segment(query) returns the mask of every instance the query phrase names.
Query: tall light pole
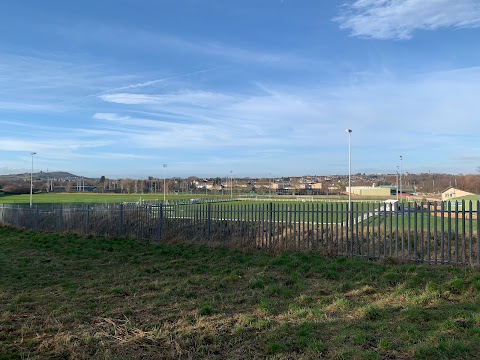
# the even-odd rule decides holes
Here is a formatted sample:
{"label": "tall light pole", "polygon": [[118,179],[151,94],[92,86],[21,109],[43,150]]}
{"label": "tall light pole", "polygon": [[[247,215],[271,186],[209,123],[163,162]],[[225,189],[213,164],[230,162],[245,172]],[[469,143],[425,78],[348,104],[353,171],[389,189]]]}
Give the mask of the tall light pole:
{"label": "tall light pole", "polygon": [[31,175],[30,192],[30,208],[32,208],[33,196],[33,159],[36,152],[31,152]]}
{"label": "tall light pole", "polygon": [[348,206],[350,210],[351,206],[351,136],[352,130],[348,128],[345,130],[349,135],[349,177],[348,181],[349,185],[349,189],[348,193],[349,197],[349,204]]}
{"label": "tall light pole", "polygon": [[230,171],[231,175],[231,199],[233,199],[233,172],[232,170]]}
{"label": "tall light pole", "polygon": [[400,184],[400,194],[402,194],[402,167],[403,157],[404,156],[400,155],[400,180],[399,178]]}
{"label": "tall light pole", "polygon": [[164,182],[163,186],[164,190],[163,202],[165,205],[166,199],[166,175],[165,175],[167,164],[163,164],[163,173],[164,177],[163,182]]}

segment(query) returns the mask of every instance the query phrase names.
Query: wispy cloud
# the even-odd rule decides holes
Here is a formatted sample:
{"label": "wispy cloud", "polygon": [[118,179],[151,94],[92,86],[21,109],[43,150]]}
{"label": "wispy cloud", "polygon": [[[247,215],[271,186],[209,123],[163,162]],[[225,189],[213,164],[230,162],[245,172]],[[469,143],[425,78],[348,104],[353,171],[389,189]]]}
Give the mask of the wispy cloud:
{"label": "wispy cloud", "polygon": [[[474,142],[458,142],[453,152],[450,144],[478,130],[478,122],[473,114],[480,113],[480,106],[475,96],[480,90],[480,68],[473,67],[451,71],[435,72],[407,77],[398,78],[391,74],[371,74],[353,85],[334,85],[322,88],[302,87],[281,87],[259,84],[257,93],[227,93],[193,90],[159,94],[124,93],[102,95],[101,99],[114,107],[116,112],[96,113],[93,118],[99,120],[98,129],[108,131],[120,131],[117,141],[148,149],[180,149],[194,151],[218,149],[217,157],[223,158],[222,153],[228,154],[227,149],[235,148],[237,155],[254,163],[279,158],[275,154],[282,153],[281,159],[291,159],[289,166],[293,166],[295,154],[301,154],[302,158],[329,164],[339,157],[338,145],[346,140],[342,129],[349,126],[354,129],[355,154],[362,157],[365,168],[380,167],[391,162],[380,149],[385,148],[403,153],[407,157],[420,151],[426,158],[441,159],[443,165],[456,163],[454,159],[480,149]],[[427,165],[432,168],[442,165],[431,161]]]}
{"label": "wispy cloud", "polygon": [[2,83],[0,90],[0,110],[22,113],[40,113],[78,111],[85,107],[85,97],[92,93],[99,93],[107,89],[114,88],[121,84],[133,82],[134,76],[125,74],[115,74],[113,70],[101,64],[90,63],[83,58],[63,54],[49,53],[33,53],[29,55],[19,55],[2,52],[0,58],[0,76]]}
{"label": "wispy cloud", "polygon": [[[355,161],[353,171],[389,167],[392,160],[387,158],[385,148],[404,154],[406,159],[423,154],[428,161],[430,169],[457,166],[472,153],[480,153],[480,148],[475,141],[460,141],[478,131],[478,121],[474,116],[480,109],[476,94],[480,92],[480,68],[473,67],[450,71],[434,72],[399,77],[395,72],[365,73],[354,82],[315,86],[262,81],[236,80],[237,87],[221,87],[214,83],[183,78],[181,83],[169,80],[159,87],[149,81],[137,80],[144,77],[107,75],[98,79],[83,79],[98,74],[87,72],[75,75],[72,81],[82,89],[78,92],[66,86],[67,98],[80,98],[94,88],[104,90],[85,100],[86,108],[64,121],[62,115],[48,113],[48,122],[36,115],[28,117],[23,113],[3,115],[0,121],[4,129],[0,142],[0,150],[10,153],[40,152],[35,164],[62,169],[77,168],[87,174],[93,162],[101,161],[94,172],[105,169],[105,173],[121,173],[122,164],[132,169],[142,166],[146,173],[168,157],[169,161],[189,161],[183,172],[189,174],[223,172],[233,164],[262,173],[266,163],[272,168],[283,169],[287,167],[296,173],[320,173],[319,167],[345,160],[346,139],[343,128],[353,127],[354,159],[362,158],[360,169]],[[55,73],[48,65],[44,74],[30,85],[48,80],[48,73]],[[38,89],[29,93],[31,103],[43,94]],[[61,86],[48,96],[52,98],[63,92]],[[18,163],[30,161],[27,156]],[[3,162],[2,167],[15,168]]]}
{"label": "wispy cloud", "polygon": [[167,48],[169,53],[184,56],[190,54],[199,57],[214,59],[215,63],[226,62],[237,64],[253,64],[271,67],[289,68],[316,64],[319,65],[320,61],[287,51],[277,51],[272,49],[237,46],[232,43],[226,43],[206,38],[192,36],[188,38],[169,34],[169,33],[149,31],[139,27],[133,28],[125,26],[120,27],[109,24],[103,24],[95,22],[69,24],[68,27],[56,25],[51,25],[51,30],[58,35],[75,41],[100,43],[110,47],[121,46],[122,48],[139,49],[144,52],[146,48],[151,54],[160,53],[164,54]]}
{"label": "wispy cloud", "polygon": [[51,100],[46,101],[42,103],[37,99],[32,99],[31,102],[5,101],[0,101],[0,110],[6,111],[25,112],[39,113],[52,112],[63,112],[68,108],[63,104],[59,104]]}
{"label": "wispy cloud", "polygon": [[[147,127],[163,130],[156,135],[159,141],[152,141],[152,132],[148,131],[141,137],[150,139],[149,146],[169,147],[181,140],[183,147],[207,147],[238,146],[242,147],[294,143],[302,136],[308,135],[308,131],[328,128],[331,125],[318,122],[322,109],[316,100],[304,94],[300,96],[279,90],[267,90],[263,86],[256,94],[234,93],[228,94],[198,90],[180,91],[181,92],[154,95],[150,94],[129,93],[107,94],[99,97],[106,102],[125,105],[122,111],[142,110],[146,117],[131,116],[118,113],[96,113],[94,119],[108,121],[109,126],[127,126],[134,133],[138,135],[139,129]],[[305,127],[294,126],[294,121],[301,121]],[[280,135],[286,131],[290,132],[288,138]]]}
{"label": "wispy cloud", "polygon": [[342,29],[350,30],[353,36],[381,39],[408,39],[412,37],[415,30],[433,30],[441,28],[480,28],[480,3],[476,0],[356,0],[342,8],[342,14],[334,19]]}
{"label": "wispy cloud", "polygon": [[183,74],[166,77],[158,79],[145,81],[138,83],[123,86],[105,90],[98,94],[93,96],[98,96],[104,94],[116,92],[120,91],[129,90],[146,87],[148,87],[162,83],[168,82],[170,81],[188,77],[205,73],[212,71],[219,68],[212,69],[206,69],[195,71],[190,72]]}
{"label": "wispy cloud", "polygon": [[124,93],[106,94],[98,96],[104,101],[120,104],[134,105],[149,104],[155,104],[160,105],[180,103],[203,107],[213,105],[218,106],[219,103],[223,103],[232,99],[233,98],[225,94],[217,93],[206,91],[184,91],[186,90],[174,93],[162,94],[157,95],[138,93]]}
{"label": "wispy cloud", "polygon": [[90,148],[100,148],[111,143],[108,141],[94,140],[76,141],[71,138],[62,140],[55,139],[55,141],[49,138],[45,138],[44,140],[24,140],[16,138],[0,138],[0,150],[4,151],[19,152],[37,151],[50,154],[52,156],[59,153],[65,153]]}

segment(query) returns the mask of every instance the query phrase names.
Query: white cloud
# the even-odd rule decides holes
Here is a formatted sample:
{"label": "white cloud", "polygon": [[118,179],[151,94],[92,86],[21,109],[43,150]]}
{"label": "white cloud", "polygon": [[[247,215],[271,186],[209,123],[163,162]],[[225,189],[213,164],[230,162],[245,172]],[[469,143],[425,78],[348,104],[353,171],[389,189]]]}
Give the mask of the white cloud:
{"label": "white cloud", "polygon": [[333,19],[339,23],[341,28],[350,30],[353,36],[381,39],[408,39],[412,37],[415,30],[433,30],[441,28],[475,28],[480,27],[480,2],[476,0],[355,0],[352,4],[348,5],[341,15]]}
{"label": "white cloud", "polygon": [[[147,94],[133,94],[140,97],[148,95],[152,101],[146,104],[125,105],[111,113],[98,113],[93,117],[99,121],[99,128],[118,131],[117,141],[148,152],[157,149],[172,149],[194,153],[206,151],[217,156],[213,161],[220,165],[232,156],[231,148],[238,158],[247,158],[251,165],[280,159],[292,167],[296,166],[295,155],[302,158],[302,164],[319,162],[323,164],[339,163],[346,146],[346,139],[343,129],[350,126],[354,131],[353,136],[354,152],[360,172],[372,168],[379,169],[392,163],[390,152],[401,153],[413,163],[429,162],[420,170],[442,168],[465,171],[457,158],[480,151],[472,134],[478,133],[479,127],[475,114],[480,113],[480,106],[475,95],[480,91],[480,68],[473,67],[451,71],[435,72],[400,78],[390,74],[370,74],[354,85],[313,88],[288,87],[284,88],[260,86],[262,91],[254,95],[213,93],[215,98],[224,99],[208,108],[191,106],[190,97],[194,94],[210,93],[199,91],[183,92],[189,95],[171,94],[157,95]],[[274,149],[285,154],[280,156],[271,155]],[[165,103],[163,96],[176,98]],[[283,167],[281,160],[273,166]],[[172,118],[184,120],[175,123]],[[128,93],[119,95],[128,98]]]}
{"label": "white cloud", "polygon": [[103,101],[121,104],[135,105],[148,104],[155,104],[159,105],[172,104],[176,103],[181,104],[204,107],[212,105],[218,106],[219,103],[231,100],[232,99],[228,95],[203,91],[181,91],[181,92],[159,95],[132,93],[124,93],[104,94],[99,96]]}
{"label": "white cloud", "polygon": [[112,113],[95,113],[93,117],[94,119],[110,121],[122,121],[128,119],[128,117],[124,116],[119,116],[118,114]]}
{"label": "white cloud", "polygon": [[51,138],[40,140],[26,140],[11,138],[0,138],[0,151],[27,152],[31,151],[47,153],[51,155],[58,153],[65,153],[71,151],[77,151],[83,149],[103,147],[110,144],[110,141],[94,140],[86,140],[82,141],[77,139],[70,138],[66,138],[66,134],[63,134],[63,140],[60,140],[56,137],[60,134],[56,134]]}
{"label": "white cloud", "polygon": [[[191,147],[211,148],[226,146],[236,146],[243,147],[295,143],[304,136],[310,137],[313,131],[322,131],[332,125],[319,122],[319,117],[322,112],[322,106],[318,104],[318,100],[304,94],[298,95],[287,91],[299,89],[281,90],[271,90],[260,86],[261,94],[227,94],[216,92],[193,90],[159,95],[122,93],[100,95],[102,100],[116,104],[133,105],[143,116],[127,116],[120,113],[96,113],[93,118],[107,122],[107,126],[130,133],[130,140],[136,138],[136,143],[141,143],[156,147],[170,147],[174,146]],[[132,106],[121,108],[131,110]],[[294,126],[300,122],[303,126]]]}
{"label": "white cloud", "polygon": [[[62,169],[77,167],[83,172],[95,165],[107,174],[108,167],[119,173],[124,165],[133,171],[142,166],[148,170],[152,163],[172,162],[192,159],[184,171],[188,174],[206,170],[204,165],[211,166],[210,174],[231,168],[231,163],[237,161],[245,168],[263,170],[267,164],[273,169],[294,169],[300,173],[343,161],[347,144],[344,129],[349,126],[354,130],[353,137],[355,164],[362,164],[358,170],[387,167],[392,161],[385,149],[404,154],[406,159],[416,157],[418,162],[428,162],[428,166],[451,169],[454,164],[462,171],[459,159],[480,151],[477,141],[468,137],[479,132],[479,125],[474,115],[480,112],[476,94],[480,92],[480,68],[472,68],[397,77],[394,72],[365,73],[352,83],[318,86],[282,86],[260,83],[254,88],[249,83],[248,90],[224,91],[202,82],[191,81],[144,89],[150,83],[130,79],[126,84],[141,84],[118,92],[106,92],[88,98],[87,109],[70,123],[59,118],[56,122],[48,123],[36,116],[28,117],[23,114],[10,114],[0,121],[5,131],[0,140],[0,150],[9,152],[8,156],[15,156],[15,152],[27,154],[19,164],[28,163],[28,151],[38,151],[35,166]],[[118,89],[118,82],[106,82],[102,89]],[[16,167],[2,161],[1,166],[12,168]]]}
{"label": "white cloud", "polygon": [[183,78],[208,72],[215,69],[205,69],[178,75],[166,77],[158,79],[145,81],[138,83],[131,84],[111,89],[104,91],[98,95],[116,92],[124,90],[129,90],[139,88],[148,87],[159,84],[159,83],[163,83]]}

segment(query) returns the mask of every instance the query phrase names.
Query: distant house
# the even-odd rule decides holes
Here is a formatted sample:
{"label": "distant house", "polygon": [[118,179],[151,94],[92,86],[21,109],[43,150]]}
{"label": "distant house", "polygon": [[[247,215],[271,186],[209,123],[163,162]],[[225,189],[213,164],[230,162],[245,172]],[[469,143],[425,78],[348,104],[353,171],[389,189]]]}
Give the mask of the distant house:
{"label": "distant house", "polygon": [[316,189],[321,190],[323,188],[323,184],[321,183],[312,183],[311,185],[311,189]]}
{"label": "distant house", "polygon": [[275,190],[284,190],[289,189],[293,186],[288,182],[276,182],[271,184],[271,188]]}
{"label": "distant house", "polygon": [[450,187],[441,193],[442,201],[444,201],[461,197],[475,194],[468,192],[452,187]]}

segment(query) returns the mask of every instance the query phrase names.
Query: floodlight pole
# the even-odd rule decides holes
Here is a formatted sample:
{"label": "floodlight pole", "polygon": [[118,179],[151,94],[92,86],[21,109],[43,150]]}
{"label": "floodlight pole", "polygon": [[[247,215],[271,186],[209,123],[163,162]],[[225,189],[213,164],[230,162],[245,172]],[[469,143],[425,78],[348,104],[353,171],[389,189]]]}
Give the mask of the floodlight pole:
{"label": "floodlight pole", "polygon": [[33,198],[33,159],[36,152],[31,152],[31,174],[30,191],[30,208],[32,208]]}
{"label": "floodlight pole", "polygon": [[165,175],[167,164],[163,164],[163,173],[164,177],[163,182],[164,182],[163,187],[164,189],[163,193],[164,191],[163,198],[163,202],[165,205],[166,199],[166,175]]}

